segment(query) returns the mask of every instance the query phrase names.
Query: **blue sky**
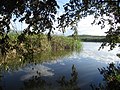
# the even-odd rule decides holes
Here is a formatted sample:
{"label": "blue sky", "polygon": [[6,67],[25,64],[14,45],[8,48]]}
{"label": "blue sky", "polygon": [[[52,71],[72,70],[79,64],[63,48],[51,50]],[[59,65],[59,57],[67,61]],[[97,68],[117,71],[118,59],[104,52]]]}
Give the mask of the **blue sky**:
{"label": "blue sky", "polygon": [[[109,27],[107,26],[105,26],[107,27],[101,30],[100,26],[96,25],[91,25],[92,21],[93,23],[94,17],[93,16],[89,16],[85,18],[80,20],[80,22],[78,24],[78,34],[83,35],[99,35],[100,36],[105,35],[107,34],[103,33],[107,31]],[[15,28],[20,31],[27,27],[27,25],[23,22],[24,23],[19,23],[17,20],[16,23],[12,22],[12,26],[13,24]],[[69,2],[69,0],[57,0],[58,4],[60,7],[60,9],[58,11],[58,16],[63,13],[63,9],[62,6],[67,2]],[[65,35],[69,35],[73,34],[73,31],[68,28],[64,34]],[[54,34],[63,35],[63,33],[59,32],[57,28],[56,29],[54,32]]]}

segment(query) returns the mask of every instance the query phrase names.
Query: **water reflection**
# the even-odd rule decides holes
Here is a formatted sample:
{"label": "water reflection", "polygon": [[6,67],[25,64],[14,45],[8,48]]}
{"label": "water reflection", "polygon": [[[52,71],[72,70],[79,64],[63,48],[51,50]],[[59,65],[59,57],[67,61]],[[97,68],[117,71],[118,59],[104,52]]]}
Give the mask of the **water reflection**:
{"label": "water reflection", "polygon": [[0,69],[10,71],[8,72],[15,71],[16,71],[24,67],[25,67],[30,64],[35,64],[47,62],[52,62],[50,61],[55,62],[56,62],[56,59],[61,59],[59,58],[67,57],[72,54],[72,51],[62,51],[58,52],[48,52],[34,53],[35,54],[31,56],[31,54],[26,54],[26,58],[21,57],[17,57],[13,59],[12,58],[8,58],[8,60],[6,61],[0,59]]}
{"label": "water reflection", "polygon": [[83,45],[84,47],[79,57],[95,59],[96,61],[108,64],[109,63],[113,62],[116,63],[120,62],[120,58],[115,55],[120,52],[118,48],[113,49],[115,50],[109,51],[109,47],[105,47],[103,50],[102,48],[99,52],[98,50],[101,45],[101,43],[92,43],[88,42],[90,43],[84,43]]}
{"label": "water reflection", "polygon": [[[90,86],[89,89],[96,90],[119,90],[120,88],[120,74],[119,76],[120,70],[120,65],[116,67],[112,62],[107,68],[103,67],[104,68],[98,68],[99,72],[103,75],[104,79],[102,80],[105,81],[98,84],[100,85],[96,86],[96,85],[92,83],[88,86]],[[53,85],[55,84],[51,83],[48,83],[47,80],[44,80],[41,75],[38,71],[35,72],[39,75],[33,75],[30,79],[24,80],[24,88],[23,86],[22,90],[40,90],[38,89],[43,90],[56,90],[54,85],[54,88]],[[57,90],[81,90],[80,85],[78,83],[78,73],[76,68],[73,64],[72,69],[72,70],[69,78],[67,79],[65,75],[64,77],[64,75],[60,77],[60,78],[56,80],[56,83],[58,83],[58,86],[56,86]]]}
{"label": "water reflection", "polygon": [[[13,60],[7,60],[9,61],[4,63],[0,61],[0,68],[1,72],[0,73],[5,77],[1,77],[0,86],[5,87],[5,90],[21,90],[19,89],[28,90],[68,90],[72,89],[73,90],[77,90],[81,89],[84,90],[88,90],[90,89],[90,85],[91,83],[97,85],[103,80],[103,76],[101,75],[97,69],[98,68],[104,67],[108,65],[105,63],[108,63],[114,61],[114,62],[119,61],[119,58],[117,58],[115,52],[119,53],[116,50],[109,53],[108,50],[104,50],[98,51],[98,50],[100,43],[82,43],[84,44],[83,51],[78,53],[74,52],[58,52],[52,53],[54,52],[48,53],[44,53],[34,54],[34,58],[32,59],[22,59],[24,58],[19,59],[17,58]],[[74,63],[75,67],[73,66],[72,72],[71,73],[71,68]],[[74,81],[75,83],[71,82]],[[75,68],[76,66],[77,70]],[[41,84],[36,84],[39,83]],[[73,86],[75,87],[70,87]],[[5,84],[4,82],[5,80]]]}
{"label": "water reflection", "polygon": [[42,76],[53,76],[54,75],[53,71],[55,71],[50,68],[46,66],[39,64],[35,65],[32,65],[28,67],[27,67],[24,69],[22,70],[27,73],[28,74],[26,74],[22,76],[21,80],[25,80],[30,78],[34,76],[38,77],[39,75]]}
{"label": "water reflection", "polygon": [[69,80],[68,79],[67,81],[65,76],[63,76],[58,80],[57,81],[61,87],[61,89],[59,90],[80,90],[80,86],[78,84],[78,73],[75,66],[73,64],[72,69],[71,76]]}
{"label": "water reflection", "polygon": [[[37,75],[33,75],[30,79],[24,80],[24,87],[21,89],[26,90],[40,90],[38,89],[43,90],[55,90],[55,87],[53,83],[49,83],[43,79],[42,78],[41,73],[38,72],[40,71],[36,71]],[[78,73],[75,66],[73,64],[72,69],[71,76],[68,81],[65,76],[61,76],[57,81],[56,79],[56,84],[57,82],[59,86],[56,86],[57,90],[80,90],[80,87],[78,85]]]}
{"label": "water reflection", "polygon": [[22,89],[23,90],[49,90],[49,87],[48,89],[49,85],[48,83],[47,85],[47,82],[45,80],[41,79],[41,76],[33,76],[31,79],[24,81],[24,85]]}
{"label": "water reflection", "polygon": [[[1,80],[3,76],[0,71],[0,90],[3,90],[3,88],[1,84]],[[1,70],[0,70],[1,71]]]}

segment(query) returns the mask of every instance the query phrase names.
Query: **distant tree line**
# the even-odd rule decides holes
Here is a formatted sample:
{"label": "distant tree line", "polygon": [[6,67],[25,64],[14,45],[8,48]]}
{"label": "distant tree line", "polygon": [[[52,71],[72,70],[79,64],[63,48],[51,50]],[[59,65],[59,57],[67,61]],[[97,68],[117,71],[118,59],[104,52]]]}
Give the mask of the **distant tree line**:
{"label": "distant tree line", "polygon": [[[77,38],[84,42],[107,42],[106,38],[104,37],[106,36],[98,36],[86,35],[80,35],[76,36],[79,37]],[[69,35],[71,36],[67,36],[69,37],[73,37],[73,35]]]}

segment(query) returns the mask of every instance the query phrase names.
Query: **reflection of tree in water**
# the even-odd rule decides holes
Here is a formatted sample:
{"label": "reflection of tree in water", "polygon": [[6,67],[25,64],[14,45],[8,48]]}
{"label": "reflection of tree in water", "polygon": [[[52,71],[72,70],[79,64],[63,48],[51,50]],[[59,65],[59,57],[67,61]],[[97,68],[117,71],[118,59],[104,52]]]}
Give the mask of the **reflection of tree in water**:
{"label": "reflection of tree in water", "polygon": [[40,89],[47,90],[46,87],[47,86],[50,84],[46,84],[48,83],[44,80],[40,78],[42,77],[33,76],[31,79],[24,81],[24,85],[23,90],[29,90]]}
{"label": "reflection of tree in water", "polygon": [[21,54],[24,56],[16,56],[16,58],[8,58],[5,62],[0,56],[0,67],[4,72],[4,70],[7,71],[5,70],[10,71],[20,70],[18,69],[23,68],[30,64],[39,64],[45,62],[50,62],[55,61],[60,58],[62,58],[66,56],[70,56],[68,55],[72,54],[72,51],[67,51],[53,52],[48,52],[34,53],[33,52],[30,48],[28,51],[29,52],[23,53]]}
{"label": "reflection of tree in water", "polygon": [[69,80],[66,80],[65,76],[63,76],[58,80],[57,81],[61,87],[61,90],[80,90],[80,87],[77,85],[78,81],[77,83],[78,77],[78,72],[76,70],[75,66],[73,64],[72,69],[71,76]]}
{"label": "reflection of tree in water", "polygon": [[1,84],[1,82],[3,75],[1,73],[1,68],[0,71],[0,90],[3,90],[3,88]]}
{"label": "reflection of tree in water", "polygon": [[[25,90],[57,90],[55,89],[60,90],[80,90],[80,86],[78,84],[78,74],[76,69],[74,65],[72,67],[71,77],[68,79],[64,76],[63,76],[56,80],[57,86],[53,86],[55,85],[52,83],[48,83],[47,80],[43,79],[41,73],[38,71],[36,71],[37,75],[32,76],[32,78],[25,80],[24,80],[23,84],[25,85],[20,89]],[[102,82],[98,85],[100,86],[96,86],[96,83],[95,85],[91,84],[91,86],[92,90],[119,90],[120,88],[120,64],[119,66],[115,66],[112,62],[111,64],[108,64],[110,65],[106,68],[103,67],[103,68],[98,69],[101,74],[102,74],[104,78],[104,82]],[[3,90],[4,87],[0,84],[0,90]],[[0,81],[1,83],[1,78],[3,77],[0,73]]]}
{"label": "reflection of tree in water", "polygon": [[109,65],[107,68],[102,67],[104,68],[98,69],[100,72],[100,74],[102,74],[104,78],[105,83],[101,84],[103,83],[100,83],[99,86],[91,85],[92,89],[95,90],[120,90],[120,65],[116,66],[114,66],[116,65],[112,63],[110,64]]}
{"label": "reflection of tree in water", "polygon": [[[36,89],[49,90],[47,89],[51,90],[49,89],[54,90],[54,86],[53,88],[51,83],[46,83],[48,82],[43,79],[42,79],[40,74],[37,70],[37,74],[40,76],[33,76],[31,79],[27,80],[24,81],[24,85],[23,90],[31,90]],[[80,90],[80,87],[78,87],[77,82],[78,78],[78,74],[74,65],[73,64],[72,69],[71,76],[69,80],[68,79],[67,81],[65,76],[63,76],[58,80],[55,81],[60,85],[60,88],[59,89],[62,90]],[[58,90],[58,87],[57,89]]]}

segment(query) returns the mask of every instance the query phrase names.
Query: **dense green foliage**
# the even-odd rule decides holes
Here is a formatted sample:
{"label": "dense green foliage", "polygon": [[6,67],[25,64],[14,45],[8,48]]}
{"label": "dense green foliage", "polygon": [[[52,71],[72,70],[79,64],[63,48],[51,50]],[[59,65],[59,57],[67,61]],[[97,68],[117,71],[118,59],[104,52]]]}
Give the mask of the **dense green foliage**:
{"label": "dense green foliage", "polygon": [[68,49],[73,50],[79,50],[81,48],[81,44],[80,40],[73,40],[75,39],[71,37],[59,36],[53,36],[52,41],[51,39],[52,46],[56,46],[52,48],[54,49],[52,50],[56,49],[56,50],[58,49],[65,50],[65,49],[68,50],[66,49],[70,50]]}
{"label": "dense green foliage", "polygon": [[19,56],[20,57],[24,57],[24,59],[31,59],[29,60],[33,59],[34,55],[34,53],[51,52],[51,51],[54,52],[66,51],[70,50],[68,51],[80,50],[81,46],[81,44],[80,40],[73,40],[75,39],[71,37],[59,36],[52,36],[51,40],[49,41],[47,37],[47,35],[42,34],[26,35],[24,36],[24,40],[20,42],[18,38],[22,38],[19,35],[19,34],[12,33],[8,35],[9,37],[9,41],[10,39],[9,43],[12,47],[13,46],[15,47],[10,49],[9,50],[6,54],[8,56],[3,56],[5,60],[8,58]]}
{"label": "dense green foliage", "polygon": [[[75,39],[71,37],[61,36],[57,36],[53,35],[50,41],[47,39],[47,35],[41,34],[37,34],[37,35],[35,34],[33,35],[25,35],[25,42],[22,42],[24,46],[24,48],[29,48],[39,51],[50,51],[50,50],[54,51],[67,50],[71,50],[80,49],[81,45],[80,40],[75,40]],[[16,36],[18,39],[19,35],[15,35],[17,34],[13,35],[9,34],[9,37],[11,37],[13,41],[14,38],[16,42],[17,41]]]}
{"label": "dense green foliage", "polygon": [[[9,39],[9,43],[14,46],[14,49],[10,49],[6,54],[5,56],[4,56],[0,54],[0,67],[1,69],[12,70],[17,69],[21,67],[25,66],[30,63],[38,63],[42,62],[46,60],[55,60],[64,56],[69,55],[72,51],[77,50],[81,50],[79,49],[83,46],[82,45],[80,40],[74,40],[74,39],[70,37],[60,36],[52,36],[51,40],[49,41],[47,37],[47,35],[41,34],[35,35],[37,34],[31,35],[25,35],[25,41],[24,41],[21,43],[20,44],[17,38],[18,38],[20,33],[18,34],[14,33],[10,33],[9,35],[8,33]],[[13,45],[13,41],[14,43],[16,45]]]}

